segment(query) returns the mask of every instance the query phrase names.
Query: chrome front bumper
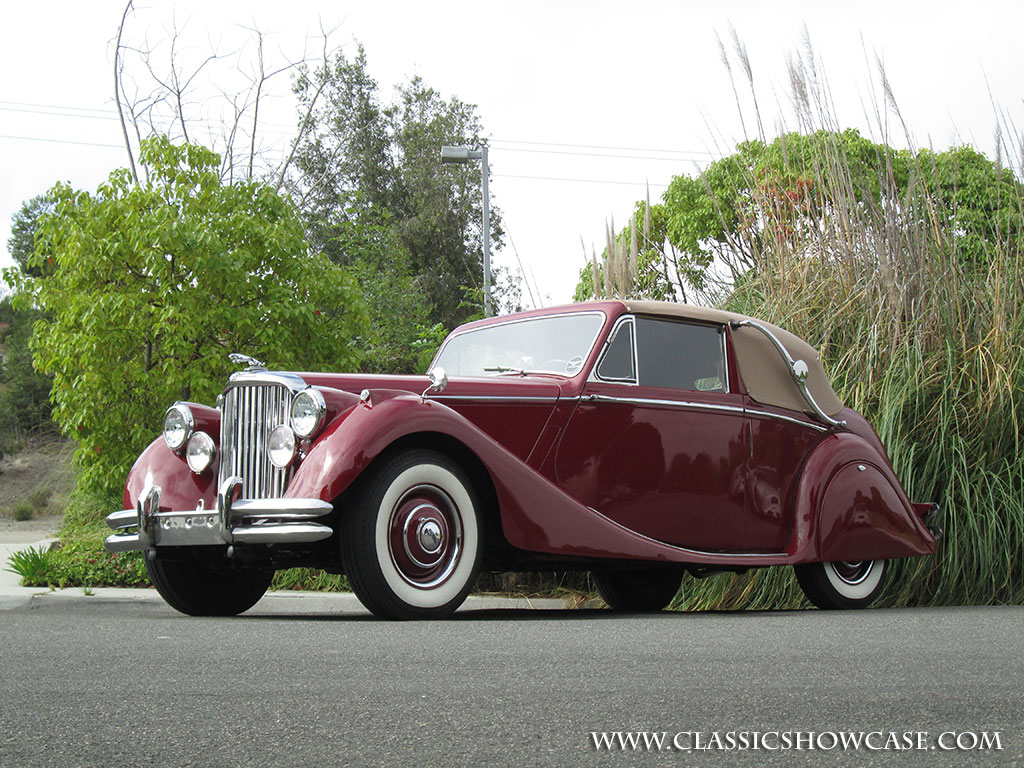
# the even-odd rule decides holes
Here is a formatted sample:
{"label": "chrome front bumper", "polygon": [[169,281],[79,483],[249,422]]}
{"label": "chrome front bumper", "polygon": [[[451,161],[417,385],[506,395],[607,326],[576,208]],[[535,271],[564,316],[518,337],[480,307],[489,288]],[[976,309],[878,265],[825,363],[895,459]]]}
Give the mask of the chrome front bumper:
{"label": "chrome front bumper", "polygon": [[105,539],[104,546],[108,552],[146,550],[158,547],[248,544],[296,544],[313,542],[329,538],[334,529],[321,523],[310,522],[329,514],[333,508],[330,503],[319,499],[289,498],[257,499],[231,501],[242,480],[237,477],[230,477],[222,483],[218,494],[216,510],[197,509],[188,511],[159,511],[161,488],[155,485],[148,486],[140,496],[134,510],[121,510],[106,516],[106,524],[116,532]]}

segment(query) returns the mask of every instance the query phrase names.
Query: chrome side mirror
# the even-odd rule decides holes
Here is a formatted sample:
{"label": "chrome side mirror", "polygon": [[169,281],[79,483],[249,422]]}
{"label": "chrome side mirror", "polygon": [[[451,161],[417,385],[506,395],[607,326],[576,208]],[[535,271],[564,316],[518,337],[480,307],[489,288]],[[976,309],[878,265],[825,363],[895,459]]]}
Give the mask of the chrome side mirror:
{"label": "chrome side mirror", "polygon": [[421,401],[425,398],[428,393],[439,393],[445,390],[448,384],[448,380],[446,372],[443,367],[438,366],[428,371],[428,377],[430,384],[424,391],[421,396]]}

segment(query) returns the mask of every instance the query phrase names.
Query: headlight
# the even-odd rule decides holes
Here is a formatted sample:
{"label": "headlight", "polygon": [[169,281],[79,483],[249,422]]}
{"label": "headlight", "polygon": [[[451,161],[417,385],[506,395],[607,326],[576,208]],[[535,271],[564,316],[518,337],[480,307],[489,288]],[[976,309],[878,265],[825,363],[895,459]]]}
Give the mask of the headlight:
{"label": "headlight", "polygon": [[293,460],[296,454],[296,441],[294,432],[286,425],[280,425],[271,432],[268,442],[267,451],[271,462],[274,466],[282,469],[288,466]]}
{"label": "headlight", "polygon": [[186,458],[188,465],[194,473],[199,474],[206,470],[213,462],[216,455],[216,448],[212,437],[204,432],[200,431],[193,434],[187,443]]}
{"label": "headlight", "polygon": [[321,426],[326,412],[325,402],[320,392],[316,389],[308,388],[301,391],[294,396],[291,407],[291,425],[297,435],[304,438],[312,437]]}
{"label": "headlight", "polygon": [[168,447],[175,452],[179,452],[193,434],[194,426],[194,419],[190,409],[182,403],[174,403],[165,413],[163,424],[163,438]]}

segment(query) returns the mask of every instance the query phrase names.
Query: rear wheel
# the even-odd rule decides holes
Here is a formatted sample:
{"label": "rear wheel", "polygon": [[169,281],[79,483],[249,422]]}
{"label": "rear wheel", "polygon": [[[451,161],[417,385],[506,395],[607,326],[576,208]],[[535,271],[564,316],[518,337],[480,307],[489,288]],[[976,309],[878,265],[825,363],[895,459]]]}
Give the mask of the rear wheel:
{"label": "rear wheel", "polygon": [[435,618],[451,615],[469,594],[477,574],[480,551],[478,511],[475,489],[461,468],[444,454],[424,448],[401,452],[385,462],[361,482],[345,515],[342,532],[342,556],[349,582],[360,601],[376,616],[390,619]]}
{"label": "rear wheel", "polygon": [[215,568],[199,561],[177,560],[170,561],[146,559],[145,564],[152,584],[167,603],[180,612],[195,616],[232,616],[246,611],[258,602],[269,587],[273,576],[273,571],[242,569]]}
{"label": "rear wheel", "polygon": [[884,587],[887,564],[887,560],[863,560],[855,561],[821,562],[795,565],[794,569],[799,583],[808,599],[820,609],[841,609],[864,608],[871,604]]}
{"label": "rear wheel", "polygon": [[592,577],[599,594],[608,606],[614,610],[636,612],[653,612],[662,610],[669,604],[679,590],[681,579],[681,572],[675,570],[641,569],[617,570],[592,571]]}

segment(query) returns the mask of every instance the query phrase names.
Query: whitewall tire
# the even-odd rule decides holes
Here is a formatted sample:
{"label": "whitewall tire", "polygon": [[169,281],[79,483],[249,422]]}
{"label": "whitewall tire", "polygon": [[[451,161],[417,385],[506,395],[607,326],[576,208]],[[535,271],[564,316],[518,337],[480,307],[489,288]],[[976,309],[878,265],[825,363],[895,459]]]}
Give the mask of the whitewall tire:
{"label": "whitewall tire", "polygon": [[417,449],[396,454],[361,481],[350,505],[345,505],[342,544],[343,561],[353,590],[366,607],[377,616],[394,619],[441,617],[451,614],[462,603],[476,581],[480,551],[477,493],[465,474],[450,458],[436,451]]}
{"label": "whitewall tire", "polygon": [[809,600],[820,609],[864,608],[871,604],[884,588],[887,565],[887,560],[851,561],[810,563],[794,566],[799,583]]}

